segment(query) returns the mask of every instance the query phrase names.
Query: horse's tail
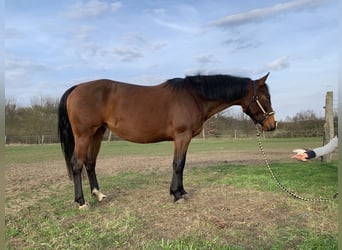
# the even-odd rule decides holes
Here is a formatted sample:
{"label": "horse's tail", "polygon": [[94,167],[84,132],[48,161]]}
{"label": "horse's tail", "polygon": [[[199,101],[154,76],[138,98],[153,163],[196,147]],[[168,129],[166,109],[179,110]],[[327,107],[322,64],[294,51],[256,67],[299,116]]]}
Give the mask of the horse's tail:
{"label": "horse's tail", "polygon": [[58,132],[60,140],[62,151],[64,155],[65,161],[67,166],[68,174],[71,180],[72,178],[73,180],[73,173],[72,168],[71,159],[73,155],[75,144],[74,137],[69,118],[68,116],[66,103],[69,95],[74,89],[77,86],[73,86],[66,91],[61,98],[60,101],[58,109]]}

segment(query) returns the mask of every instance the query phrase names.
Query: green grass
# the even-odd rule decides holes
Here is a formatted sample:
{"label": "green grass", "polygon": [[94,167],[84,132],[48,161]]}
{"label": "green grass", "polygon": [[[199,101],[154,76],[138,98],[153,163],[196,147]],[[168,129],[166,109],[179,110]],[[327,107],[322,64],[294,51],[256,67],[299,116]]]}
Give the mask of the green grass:
{"label": "green grass", "polygon": [[[143,172],[145,173],[131,172],[121,172],[114,176],[105,176],[100,178],[103,188],[109,193],[116,194],[114,207],[101,206],[87,194],[86,199],[91,201],[91,209],[87,211],[79,211],[71,205],[72,195],[70,191],[72,187],[70,184],[55,191],[48,197],[41,198],[34,204],[17,214],[6,217],[6,237],[8,241],[7,249],[27,248],[34,249],[77,249],[81,247],[85,249],[196,249],[245,249],[244,245],[238,245],[240,236],[248,239],[259,249],[263,249],[263,243],[249,236],[244,230],[235,229],[235,242],[231,245],[226,245],[224,238],[230,231],[225,232],[219,231],[215,233],[216,228],[199,228],[197,232],[173,239],[159,238],[153,235],[159,235],[149,227],[148,219],[154,217],[154,213],[144,216],[138,212],[140,205],[130,199],[134,192],[150,187],[157,189],[165,186],[165,173]],[[239,189],[246,189],[277,193],[283,195],[271,180],[264,166],[256,166],[223,165],[188,170],[185,178],[188,186],[198,185],[203,188],[217,186],[234,186]],[[324,166],[319,163],[311,163],[300,169],[299,163],[294,167],[278,163],[274,166],[276,170],[291,187],[297,188],[304,193],[328,195],[337,187],[336,173],[338,164],[334,163]],[[337,249],[337,234],[323,231],[316,232],[309,228],[298,228],[287,223],[287,227],[276,226],[266,233],[272,248],[265,247],[264,249],[292,249],[295,244],[297,249]],[[163,213],[163,209],[183,209],[185,214],[189,208],[185,205],[178,208],[171,204],[164,204],[162,209],[155,205],[155,213]],[[319,175],[325,172],[324,176],[319,177],[321,190],[317,188],[317,177],[313,174],[309,179],[306,174],[298,175],[298,171],[309,171]],[[329,208],[324,208],[324,215],[336,209],[336,204],[332,203]],[[206,236],[207,230],[214,230],[215,238]],[[130,194],[124,195],[118,195],[123,192]],[[143,202],[145,198],[141,198],[139,202]],[[143,245],[141,237],[145,237]],[[196,199],[190,202],[196,203]],[[305,202],[301,204],[308,206]],[[145,232],[151,230],[149,234]]]}
{"label": "green grass", "polygon": [[[60,144],[46,144],[42,145],[27,145],[5,146],[5,164],[32,163],[55,160],[62,160],[63,156],[61,150]],[[103,142],[100,150],[99,157],[106,158],[121,155],[119,156],[130,155],[173,155],[173,142],[164,142],[149,144],[137,144],[125,141],[116,141],[114,142]],[[249,139],[211,139],[207,140],[197,139],[193,139],[190,144],[188,152],[191,153],[195,153],[221,151],[238,151],[249,152],[252,150],[257,151],[259,150],[257,142],[255,138]],[[305,147],[306,148],[316,147],[321,145],[320,139],[316,138],[293,138],[289,139],[266,139],[264,142],[264,147],[266,151],[270,149],[281,149],[285,151],[292,152],[292,149]]]}
{"label": "green grass", "polygon": [[[271,164],[271,168],[282,184],[292,191],[303,193],[305,195],[309,195],[316,194],[316,196],[331,196],[336,193],[338,180],[337,169],[337,162],[323,164],[316,161],[301,163],[277,163]],[[223,185],[233,185],[239,188],[246,188],[268,192],[275,192],[281,191],[271,176],[265,165],[257,166],[224,165],[225,166],[213,166],[206,168],[193,169],[193,171],[198,173],[194,178],[198,176],[204,179],[197,179],[197,182],[202,184],[209,183]]]}
{"label": "green grass", "polygon": [[[254,192],[260,192],[264,195],[272,194],[280,200],[272,205],[280,218],[282,213],[288,215],[283,219],[274,217],[276,222],[269,224],[250,224],[246,221],[234,221],[230,209],[239,209],[239,206],[231,208],[230,200],[222,201],[224,210],[214,202],[203,206],[200,200],[191,199],[189,203],[176,205],[167,199],[171,170],[158,172],[133,170],[120,172],[111,176],[99,176],[100,186],[109,197],[108,201],[100,204],[90,196],[86,180],[83,185],[86,198],[90,203],[90,210],[80,212],[73,203],[73,188],[72,183],[47,188],[47,195],[39,196],[28,206],[15,213],[10,213],[5,215],[7,245],[6,249],[165,249],[278,249],[337,249],[336,212],[338,202],[320,203],[303,202],[290,198],[277,187],[264,164],[253,166],[225,164],[223,165],[186,169],[184,179],[186,188],[209,194],[211,189],[219,190],[230,189]],[[279,180],[290,189],[308,197],[331,197],[337,189],[337,162],[326,164],[315,161],[305,163],[295,162],[290,163],[278,162],[271,165]],[[37,145],[33,146],[11,146],[5,148],[7,164],[31,164],[58,160],[63,162],[59,145]],[[143,145],[121,142],[103,143],[100,157],[105,158],[120,155],[172,155],[172,142]],[[243,152],[258,151],[256,140],[209,140],[203,141],[197,139],[192,142],[189,151],[195,155],[216,151]],[[320,146],[319,139],[267,139],[264,143],[265,150],[278,149],[291,152],[292,148]],[[33,190],[22,190],[15,199],[20,200]],[[221,227],[216,222],[217,217],[228,225]],[[239,201],[242,208],[246,198],[242,196]],[[260,210],[253,213],[257,216]]]}
{"label": "green grass", "polygon": [[59,144],[46,144],[44,145],[22,145],[10,146],[6,146],[4,151],[5,155],[5,164],[31,163],[35,163],[54,160],[61,160],[62,158],[61,148]]}
{"label": "green grass", "polygon": [[234,248],[227,246],[219,246],[216,241],[217,241],[217,237],[212,240],[206,240],[199,236],[188,236],[190,237],[185,237],[180,239],[172,240],[167,239],[163,239],[150,242],[150,243],[142,248],[145,250],[157,249],[164,250],[202,250],[215,249],[224,250],[243,249],[241,248]]}

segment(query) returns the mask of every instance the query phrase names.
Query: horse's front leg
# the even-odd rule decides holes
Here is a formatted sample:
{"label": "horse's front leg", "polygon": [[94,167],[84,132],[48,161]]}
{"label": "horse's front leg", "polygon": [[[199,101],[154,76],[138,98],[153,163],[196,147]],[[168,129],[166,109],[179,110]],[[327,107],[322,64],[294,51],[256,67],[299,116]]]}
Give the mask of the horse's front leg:
{"label": "horse's front leg", "polygon": [[189,130],[184,132],[177,135],[174,140],[174,149],[173,170],[173,174],[170,189],[170,194],[174,196],[174,200],[175,202],[183,198],[184,200],[186,193],[186,192],[183,185],[183,173],[186,160],[186,155],[188,147],[192,137],[192,132]]}
{"label": "horse's front leg", "polygon": [[173,174],[170,189],[170,194],[174,196],[174,200],[175,202],[183,198],[186,198],[186,192],[183,185],[183,175],[186,158],[186,152],[179,158],[174,157],[173,164]]}

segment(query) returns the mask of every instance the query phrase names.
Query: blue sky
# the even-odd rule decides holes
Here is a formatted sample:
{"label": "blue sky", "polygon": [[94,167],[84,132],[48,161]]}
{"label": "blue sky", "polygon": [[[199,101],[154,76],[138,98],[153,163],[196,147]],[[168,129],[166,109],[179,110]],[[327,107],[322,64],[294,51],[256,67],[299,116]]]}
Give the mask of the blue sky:
{"label": "blue sky", "polygon": [[[35,0],[6,0],[5,5],[5,94],[7,100],[13,100],[21,106],[29,106],[38,98],[44,97],[59,98],[67,88],[77,83],[102,78],[106,78],[144,85],[156,85],[170,78],[200,73],[205,74],[228,74],[249,77],[253,79],[259,78],[270,72],[268,82],[271,91],[273,106],[280,120],[306,110],[313,110],[319,116],[324,116],[325,92],[334,91],[335,104],[337,108],[338,62],[338,0],[292,0],[287,1],[265,0],[228,1],[224,0],[168,1],[151,0],[137,1],[84,0],[80,1],[61,0],[57,1]],[[239,107],[231,112],[241,112]]]}

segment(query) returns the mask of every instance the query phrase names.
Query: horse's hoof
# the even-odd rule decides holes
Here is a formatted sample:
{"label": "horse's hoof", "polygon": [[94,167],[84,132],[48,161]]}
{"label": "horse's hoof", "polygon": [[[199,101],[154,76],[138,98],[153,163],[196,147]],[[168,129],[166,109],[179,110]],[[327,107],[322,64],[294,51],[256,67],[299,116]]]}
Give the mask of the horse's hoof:
{"label": "horse's hoof", "polygon": [[107,196],[99,191],[100,190],[95,189],[92,191],[92,195],[95,196],[96,196],[96,197],[99,202],[106,198],[107,198]]}
{"label": "horse's hoof", "polygon": [[190,199],[189,198],[188,194],[186,193],[184,194],[180,197],[186,200]]}
{"label": "horse's hoof", "polygon": [[89,209],[89,203],[86,203],[82,205],[79,205],[79,210],[84,210]]}
{"label": "horse's hoof", "polygon": [[175,200],[175,203],[178,204],[183,204],[187,202],[187,201],[188,200],[183,197],[178,198],[180,199]]}
{"label": "horse's hoof", "polygon": [[98,196],[98,200],[100,203],[103,199],[107,198],[107,195],[102,194]]}

